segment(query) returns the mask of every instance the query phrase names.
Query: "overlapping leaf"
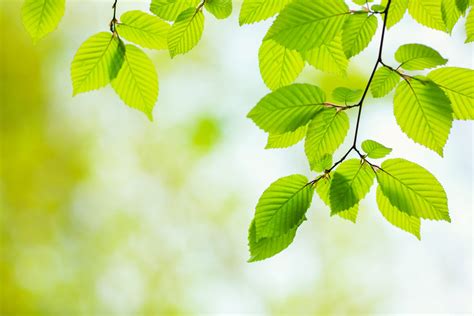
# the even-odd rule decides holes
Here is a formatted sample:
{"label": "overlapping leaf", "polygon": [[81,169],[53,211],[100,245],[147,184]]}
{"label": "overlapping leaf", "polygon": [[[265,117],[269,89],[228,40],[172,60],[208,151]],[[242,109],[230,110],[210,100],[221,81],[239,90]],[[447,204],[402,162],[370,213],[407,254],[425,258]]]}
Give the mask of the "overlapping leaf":
{"label": "overlapping leaf", "polygon": [[267,258],[271,257],[285,249],[292,243],[296,234],[297,229],[299,225],[291,229],[286,233],[279,236],[268,238],[261,238],[257,240],[256,231],[255,220],[252,220],[249,230],[248,241],[250,256],[248,262],[253,262],[263,260]]}
{"label": "overlapping leaf", "polygon": [[71,77],[73,85],[73,95],[84,92],[100,88],[105,86],[113,80],[117,75],[122,65],[124,59],[125,49],[124,45],[116,36],[106,32],[101,32],[90,37],[80,46],[71,64]]}
{"label": "overlapping leaf", "polygon": [[344,52],[346,57],[350,58],[357,55],[361,52],[368,46],[376,32],[378,24],[378,20],[374,15],[370,15],[366,14],[357,13],[351,15],[347,17],[343,27],[342,37],[342,41]]}
{"label": "overlapping leaf", "polygon": [[305,51],[331,42],[339,33],[342,28],[348,9],[343,0],[334,0],[330,1],[322,0],[294,0],[287,5],[281,12],[265,36],[265,40],[272,39],[290,49],[294,49],[300,51]]}
{"label": "overlapping leaf", "polygon": [[168,36],[168,46],[171,58],[179,54],[183,54],[189,51],[197,45],[202,35],[204,27],[204,16],[202,12],[198,11],[194,8],[188,8],[177,17],[176,22],[172,26]]}
{"label": "overlapping leaf", "polygon": [[167,43],[168,33],[170,29],[170,25],[157,17],[152,15],[150,15],[138,10],[134,10],[125,13],[121,16],[119,25],[117,23],[117,31],[120,36],[145,48],[158,49],[167,49]]}
{"label": "overlapping leaf", "polygon": [[267,149],[276,148],[286,148],[294,145],[301,141],[305,137],[307,130],[307,126],[303,126],[292,132],[288,132],[283,134],[269,134],[267,144],[265,148]]}
{"label": "overlapping leaf", "polygon": [[376,71],[370,87],[372,95],[376,98],[384,97],[394,89],[401,80],[401,76],[394,71],[386,67],[381,67]]}
{"label": "overlapping leaf", "polygon": [[377,159],[382,158],[388,155],[393,150],[390,148],[386,147],[383,145],[375,141],[371,140],[365,140],[362,144],[361,146],[362,148],[369,158]]}
{"label": "overlapping leaf", "polygon": [[[330,195],[331,178],[325,179],[324,178],[319,180],[316,184],[316,191],[323,202],[329,207],[331,206],[330,203]],[[336,215],[348,220],[354,223],[356,222],[359,208],[358,204],[356,204],[348,210],[336,213]]]}
{"label": "overlapping leaf", "polygon": [[429,68],[433,68],[447,63],[447,59],[445,59],[435,50],[425,45],[419,44],[405,44],[398,48],[395,54],[395,59],[400,63],[400,67],[407,70],[421,70]]}
{"label": "overlapping leaf", "polygon": [[22,21],[27,31],[35,43],[51,32],[55,30],[61,19],[64,14],[65,8],[65,0],[25,0],[22,9]]}
{"label": "overlapping leaf", "polygon": [[397,227],[412,234],[420,240],[420,231],[421,221],[419,217],[412,216],[404,212],[402,212],[392,205],[389,199],[384,195],[382,190],[378,186],[376,193],[376,199],[379,209],[381,213],[388,222]]}
{"label": "overlapping leaf", "polygon": [[461,12],[457,5],[457,0],[441,0],[441,9],[443,21],[444,21],[448,31],[450,33],[461,16]]}
{"label": "overlapping leaf", "polygon": [[465,68],[449,67],[437,69],[428,74],[428,78],[435,82],[445,93],[449,98],[451,102],[453,112],[456,119],[467,120],[474,120],[474,70]]}
{"label": "overlapping leaf", "polygon": [[308,63],[317,69],[326,72],[333,73],[339,75],[345,75],[349,62],[343,51],[341,36],[336,36],[333,41],[327,44],[324,44],[316,48],[310,50],[303,53],[303,56]]}
{"label": "overlapping leaf", "polygon": [[272,91],[287,85],[293,83],[304,68],[304,61],[300,53],[286,48],[271,39],[263,42],[260,48],[258,57],[259,59],[260,72],[265,83]]}
{"label": "overlapping leaf", "polygon": [[185,10],[191,7],[196,8],[200,0],[152,0],[150,7],[150,11],[159,17],[165,20],[171,21],[175,21],[179,15],[181,13]]}
{"label": "overlapping leaf", "polygon": [[267,95],[259,101],[257,105],[249,112],[248,117],[253,120],[255,124],[267,132],[275,134],[282,134],[288,132],[294,131],[300,127],[305,125],[314,118],[317,113],[322,110],[325,99],[324,93],[319,87],[307,84],[295,84],[283,87]]}
{"label": "overlapping leaf", "polygon": [[377,178],[380,188],[383,193],[389,200],[392,205],[402,212],[412,216],[428,219],[450,221],[448,209],[446,193],[441,185],[434,176],[425,169],[415,163],[402,159],[399,158],[386,160],[382,164],[382,170],[377,171]]}
{"label": "overlapping leaf", "polygon": [[261,21],[271,17],[282,10],[291,0],[244,0],[241,9],[239,17],[239,23],[240,25],[253,23]]}
{"label": "overlapping leaf", "polygon": [[398,124],[404,133],[416,142],[425,146],[433,150],[442,156],[444,145],[446,144],[452,124],[452,109],[449,100],[441,89],[437,85],[423,77],[418,77],[408,81],[404,81],[400,83],[396,91],[394,99],[394,113]]}
{"label": "overlapping leaf", "polygon": [[312,185],[307,185],[308,180],[303,175],[293,175],[281,178],[270,185],[261,196],[256,207],[255,217],[256,239],[258,241],[263,238],[272,238],[286,234],[291,230],[298,226],[304,218],[305,214],[311,203],[314,190]]}
{"label": "overlapping leaf", "polygon": [[331,214],[336,214],[339,212],[345,211],[357,205],[361,199],[363,199],[368,192],[373,183],[376,174],[368,164],[357,159],[349,159],[340,164],[333,175],[331,182],[330,193]]}
{"label": "overlapping leaf", "polygon": [[333,100],[340,103],[345,105],[349,105],[351,103],[357,102],[361,97],[363,93],[364,92],[360,89],[351,89],[344,87],[338,87],[333,90],[332,95]]}
{"label": "overlapping leaf", "polygon": [[332,155],[337,148],[343,143],[349,129],[349,119],[346,113],[342,111],[337,111],[334,109],[325,109],[317,114],[308,127],[307,136],[305,140],[305,151],[312,170],[315,169],[315,164],[317,164],[325,154]]}
{"label": "overlapping leaf", "polygon": [[207,11],[208,11],[212,14],[217,18],[220,19],[224,19],[230,16],[232,12],[232,0],[207,0],[205,3],[205,7]]}
{"label": "overlapping leaf", "polygon": [[123,64],[117,76],[112,82],[112,86],[119,96],[126,104],[143,112],[152,120],[152,111],[158,96],[158,77],[154,66],[152,62],[146,54],[134,45],[126,45],[126,50]]}
{"label": "overlapping leaf", "polygon": [[410,0],[408,3],[408,11],[411,16],[419,23],[426,26],[437,30],[446,31],[447,28],[443,20],[441,9],[441,0],[416,0],[414,1]]}
{"label": "overlapping leaf", "polygon": [[468,14],[466,19],[465,28],[467,36],[465,43],[469,43],[474,41],[474,15],[472,7]]}
{"label": "overlapping leaf", "polygon": [[[386,24],[387,28],[390,28],[397,24],[403,17],[405,14],[408,8],[408,1],[410,0],[392,0],[390,7],[389,13],[387,18],[387,22]],[[383,0],[382,5],[386,7],[387,6],[388,0]]]}

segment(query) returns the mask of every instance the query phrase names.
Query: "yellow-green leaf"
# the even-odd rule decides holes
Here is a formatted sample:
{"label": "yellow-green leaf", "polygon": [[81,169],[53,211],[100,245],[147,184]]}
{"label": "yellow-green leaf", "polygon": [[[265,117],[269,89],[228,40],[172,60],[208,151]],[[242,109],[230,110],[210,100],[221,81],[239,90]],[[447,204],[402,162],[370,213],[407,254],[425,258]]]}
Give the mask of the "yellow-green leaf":
{"label": "yellow-green leaf", "polygon": [[139,110],[143,112],[152,120],[152,111],[158,96],[158,77],[154,66],[151,60],[145,53],[135,46],[130,44],[126,46],[125,58],[122,67],[117,76],[112,82],[112,86],[117,93],[124,102],[131,107]]}
{"label": "yellow-green leaf", "polygon": [[311,65],[317,69],[325,72],[332,73],[338,75],[345,76],[346,72],[349,62],[344,52],[342,45],[341,36],[336,36],[333,41],[327,44],[323,44],[318,47],[305,52],[303,54],[304,59]]}
{"label": "yellow-green leaf", "polygon": [[25,0],[22,9],[22,21],[27,31],[35,43],[51,32],[55,30],[64,14],[65,8],[65,0]]}
{"label": "yellow-green leaf", "polygon": [[401,76],[397,72],[386,67],[381,67],[376,71],[370,87],[372,95],[376,98],[384,97],[394,89],[401,80]]}
{"label": "yellow-green leaf", "polygon": [[[322,178],[315,184],[316,188],[316,191],[323,202],[330,208],[330,195],[331,178]],[[359,204],[357,204],[347,210],[336,213],[336,215],[348,220],[354,223],[356,222],[359,208]]]}
{"label": "yellow-green leaf", "polygon": [[305,137],[307,129],[307,126],[300,126],[297,130],[281,134],[269,134],[268,139],[265,149],[282,148],[286,148],[294,145],[301,141]]}
{"label": "yellow-green leaf", "polygon": [[197,45],[202,35],[204,27],[204,14],[200,11],[196,12],[196,8],[189,8],[181,13],[177,18],[176,22],[172,26],[168,38],[168,46],[171,58],[179,54],[183,54],[189,51]]}
{"label": "yellow-green leaf", "polygon": [[170,29],[170,25],[157,17],[138,10],[133,11],[129,11],[123,14],[120,19],[120,23],[116,27],[120,36],[145,48],[158,49],[167,49],[167,43],[168,33]]}
{"label": "yellow-green leaf", "polygon": [[175,21],[180,13],[187,9],[191,7],[195,8],[201,0],[152,0],[150,7],[150,11],[159,17],[165,20],[170,21]]}
{"label": "yellow-green leaf", "polygon": [[97,89],[105,86],[113,80],[117,75],[123,63],[125,51],[125,47],[118,37],[107,32],[101,32],[90,37],[80,46],[71,64],[71,75],[73,87],[73,95],[83,92]]}
{"label": "yellow-green leaf", "polygon": [[265,83],[272,91],[287,85],[293,83],[304,68],[304,61],[301,55],[296,51],[288,49],[272,40],[266,40],[268,41],[263,41],[258,53],[260,70],[262,77]]}
{"label": "yellow-green leaf", "polygon": [[282,10],[291,0],[244,0],[241,9],[239,17],[239,23],[240,25],[253,23],[261,21],[271,17]]}
{"label": "yellow-green leaf", "polygon": [[207,11],[208,11],[212,14],[217,18],[220,19],[224,19],[230,16],[232,12],[232,0],[207,0],[205,3],[205,7]]}
{"label": "yellow-green leaf", "polygon": [[352,14],[346,18],[343,28],[342,37],[342,41],[343,47],[346,57],[350,58],[357,55],[361,52],[368,46],[376,32],[378,24],[378,20],[374,15],[360,14]]}
{"label": "yellow-green leaf", "polygon": [[426,26],[434,29],[443,31],[447,31],[447,28],[443,20],[441,8],[441,0],[410,0],[408,3],[408,11],[411,16],[419,23]]}

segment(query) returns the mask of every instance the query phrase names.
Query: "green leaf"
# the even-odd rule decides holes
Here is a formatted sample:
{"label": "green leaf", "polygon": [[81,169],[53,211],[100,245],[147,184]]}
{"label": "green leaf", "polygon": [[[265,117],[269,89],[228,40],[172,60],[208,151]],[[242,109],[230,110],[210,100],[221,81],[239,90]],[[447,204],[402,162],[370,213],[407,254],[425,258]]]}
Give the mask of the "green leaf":
{"label": "green leaf", "polygon": [[125,46],[125,56],[123,64],[117,76],[112,82],[112,86],[119,96],[126,104],[143,112],[152,120],[152,111],[158,96],[158,77],[154,66],[152,62],[146,54],[138,48],[130,44]]}
{"label": "green leaf", "polygon": [[301,141],[305,137],[307,129],[307,126],[301,126],[296,130],[292,132],[288,132],[283,134],[269,134],[268,139],[265,149],[282,148],[286,148],[294,145]]}
{"label": "green leaf", "polygon": [[473,9],[471,9],[468,14],[466,19],[465,28],[467,36],[465,43],[469,43],[474,41],[474,16]]}
{"label": "green leaf", "polygon": [[329,169],[332,165],[333,160],[332,159],[332,155],[330,154],[325,154],[314,160],[312,162],[312,170],[316,172],[321,172]]}
{"label": "green leaf", "polygon": [[376,98],[380,98],[385,96],[391,92],[397,85],[401,81],[401,76],[394,71],[386,67],[381,67],[376,71],[370,87],[372,95]]}
{"label": "green leaf", "polygon": [[362,144],[362,148],[369,158],[377,159],[382,158],[386,156],[391,153],[392,149],[385,146],[375,141],[371,140],[365,140]]}
{"label": "green leaf", "polygon": [[446,31],[447,29],[442,17],[441,6],[441,0],[418,0],[414,1],[408,1],[408,11],[411,16],[419,23],[426,26],[437,30]]}
{"label": "green leaf", "polygon": [[441,220],[450,221],[448,209],[446,193],[441,185],[432,174],[420,166],[412,162],[398,158],[396,159],[388,159],[382,163],[382,170],[377,171],[377,178],[380,188],[385,196],[389,199],[391,204],[399,210],[409,215],[426,219]]}
{"label": "green leaf", "polygon": [[270,238],[261,238],[257,241],[256,235],[256,231],[255,220],[252,220],[249,230],[248,241],[250,256],[248,262],[254,262],[266,259],[271,257],[279,253],[288,247],[293,241],[296,234],[297,229],[299,225],[282,235]]}
{"label": "green leaf", "polygon": [[378,24],[377,18],[373,15],[363,14],[358,13],[356,14],[352,14],[347,17],[343,27],[342,37],[342,41],[343,47],[346,57],[350,58],[357,55],[361,52],[368,46],[376,32]]}
{"label": "green leaf", "polygon": [[474,75],[474,70],[464,68],[450,67],[446,67],[434,70],[428,74],[428,78],[437,84],[445,93],[450,99],[455,119],[466,120],[474,120],[474,85],[473,81]]}
{"label": "green leaf", "polygon": [[272,40],[263,41],[258,53],[260,70],[262,77],[265,83],[272,91],[287,85],[293,83],[303,69],[305,64],[301,54],[296,51],[288,49]]}
{"label": "green leaf", "polygon": [[[408,8],[408,1],[410,0],[392,0],[389,10],[389,13],[387,19],[387,25],[386,23],[387,28],[390,28],[397,24],[403,17],[405,14]],[[387,0],[383,0],[382,5],[386,7],[388,2]]]}
{"label": "green leaf", "polygon": [[361,5],[362,6],[373,1],[374,0],[352,0],[352,2],[358,5]]}
{"label": "green leaf", "polygon": [[331,214],[336,214],[342,211],[345,211],[357,205],[365,196],[369,192],[375,177],[375,173],[368,164],[357,159],[348,159],[338,166],[331,180],[330,194]]}
{"label": "green leaf", "polygon": [[306,212],[310,205],[314,191],[313,186],[308,184],[307,178],[301,175],[293,175],[281,178],[270,185],[261,196],[256,207],[255,217],[256,235],[256,240],[258,241],[263,238],[270,238],[280,236],[287,233],[298,226],[304,218]]}
{"label": "green leaf", "polygon": [[442,16],[443,20],[446,25],[448,32],[450,33],[461,16],[461,12],[458,7],[456,3],[457,0],[442,0],[441,4],[441,8]]}
{"label": "green leaf", "polygon": [[324,155],[329,154],[331,157],[334,152],[343,142],[349,130],[349,119],[347,115],[344,111],[338,111],[334,109],[325,109],[317,114],[308,127],[307,136],[305,142],[305,152],[312,170],[318,162],[320,162]]}
{"label": "green leaf", "polygon": [[[321,178],[316,184],[316,191],[323,202],[329,207],[330,207],[330,193],[331,179]],[[339,212],[335,215],[337,215],[354,223],[356,222],[359,206],[358,208],[358,204],[345,211]]]}
{"label": "green leaf", "polygon": [[371,8],[371,10],[375,12],[379,12],[379,13],[384,11],[385,10],[385,6],[381,5],[372,5]]}
{"label": "green leaf", "polygon": [[326,72],[333,73],[339,75],[345,76],[349,61],[345,55],[342,46],[342,41],[340,36],[337,36],[333,41],[327,44],[324,44],[318,47],[305,52],[303,54],[304,59],[311,65],[317,69]]}
{"label": "green leaf", "polygon": [[159,17],[165,20],[171,21],[175,21],[180,14],[185,10],[191,7],[196,8],[200,0],[152,0],[150,7],[150,11]]}
{"label": "green leaf", "polygon": [[73,95],[83,92],[97,89],[105,86],[113,80],[117,75],[122,65],[124,59],[125,49],[124,45],[117,37],[107,32],[101,32],[90,37],[80,46],[71,64],[71,75],[73,87]]}
{"label": "green leaf", "polygon": [[319,87],[307,84],[295,84],[286,86],[268,94],[258,102],[258,103],[249,113],[247,117],[251,118],[255,124],[265,131],[270,133],[279,134],[294,131],[300,127],[305,125],[311,121],[318,112],[322,110],[325,99],[324,93]]}
{"label": "green leaf", "polygon": [[177,55],[186,53],[196,46],[202,35],[204,27],[204,16],[201,10],[197,12],[195,8],[188,8],[177,17],[176,22],[172,26],[168,38],[168,44],[170,55],[172,58]]}
{"label": "green leaf", "polygon": [[400,67],[407,70],[421,70],[429,68],[433,68],[442,65],[446,64],[448,60],[443,58],[437,51],[427,46],[420,44],[406,44],[399,47],[395,54],[395,59],[400,63]]}
{"label": "green leaf", "polygon": [[117,24],[116,29],[120,36],[145,48],[158,49],[167,49],[167,43],[168,33],[170,29],[170,25],[157,17],[138,10],[134,10],[125,13],[121,16],[119,25]]}
{"label": "green leaf", "polygon": [[453,116],[450,101],[438,86],[422,77],[416,77],[408,81],[401,82],[397,88],[394,99],[394,113],[398,124],[405,134],[416,142],[425,146],[433,150],[443,157],[443,148],[447,141],[452,124]]}
{"label": "green leaf", "polygon": [[357,102],[361,98],[363,91],[360,89],[351,89],[344,87],[338,87],[333,90],[332,95],[333,100],[342,104],[347,105],[351,103]]}
{"label": "green leaf", "polygon": [[420,231],[421,221],[419,217],[412,216],[406,213],[402,212],[392,205],[390,201],[383,193],[379,185],[376,192],[376,198],[379,209],[381,213],[388,222],[397,227],[403,230],[412,234],[419,239],[421,239],[420,235]]}
{"label": "green leaf", "polygon": [[339,33],[342,28],[348,9],[343,0],[334,0],[330,1],[322,0],[294,0],[287,5],[281,12],[265,36],[265,40],[273,39],[287,48],[301,51],[305,51],[331,42]]}
{"label": "green leaf", "polygon": [[37,42],[48,34],[56,29],[60,21],[64,14],[65,8],[65,0],[25,0],[22,9],[22,20],[25,28],[36,44]]}
{"label": "green leaf", "polygon": [[456,4],[458,8],[461,12],[463,15],[472,3],[473,5],[473,1],[471,0],[456,0]]}
{"label": "green leaf", "polygon": [[241,9],[239,17],[239,24],[241,25],[253,23],[261,21],[271,17],[282,10],[291,0],[244,0]]}
{"label": "green leaf", "polygon": [[205,3],[205,8],[218,19],[224,19],[230,16],[232,12],[232,0],[207,0]]}

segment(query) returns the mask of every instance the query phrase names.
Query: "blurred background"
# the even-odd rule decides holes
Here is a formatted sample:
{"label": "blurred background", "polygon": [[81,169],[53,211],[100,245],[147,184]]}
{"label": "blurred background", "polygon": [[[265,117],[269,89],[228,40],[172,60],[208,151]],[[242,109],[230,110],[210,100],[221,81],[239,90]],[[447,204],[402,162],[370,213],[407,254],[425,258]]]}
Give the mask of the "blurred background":
{"label": "blurred background", "polygon": [[[399,129],[392,114],[392,94],[383,100],[369,98],[363,112],[360,140],[371,138],[395,149],[391,157],[402,157],[423,165],[437,177],[447,191],[452,222],[422,222],[422,242],[386,222],[376,207],[374,189],[362,203],[357,224],[329,215],[329,209],[316,197],[293,244],[284,252],[263,262],[248,264],[247,231],[258,197],[271,182],[283,176],[300,172],[311,177],[301,144],[286,150],[265,150],[266,136],[245,115],[268,92],[259,75],[257,53],[261,40],[272,21],[241,27],[237,23],[241,3],[234,1],[234,15],[220,22],[207,13],[203,39],[190,53],[171,60],[165,52],[150,51],[160,78],[160,93],[153,124],[141,113],[124,105],[110,87],[73,97],[68,67],[79,45],[91,35],[108,29],[112,1],[67,1],[67,11],[58,29],[34,47],[20,21],[21,1],[1,0],[0,25],[0,100],[1,104],[0,217],[0,315],[162,315],[250,313],[265,314],[322,314],[472,313],[473,124],[456,120],[443,158],[408,139]],[[387,62],[394,65],[393,53],[400,44],[418,42],[439,50],[452,66],[473,67],[472,45],[465,45],[464,19],[456,26],[451,36],[417,25],[406,15],[404,21],[388,32],[384,55]],[[340,78],[307,68],[297,81],[318,84],[327,90],[342,85],[354,88],[364,87],[375,58],[376,42],[351,62],[348,78]],[[131,9],[148,9],[148,1],[119,1],[119,14]],[[351,135],[336,156],[344,151]]]}

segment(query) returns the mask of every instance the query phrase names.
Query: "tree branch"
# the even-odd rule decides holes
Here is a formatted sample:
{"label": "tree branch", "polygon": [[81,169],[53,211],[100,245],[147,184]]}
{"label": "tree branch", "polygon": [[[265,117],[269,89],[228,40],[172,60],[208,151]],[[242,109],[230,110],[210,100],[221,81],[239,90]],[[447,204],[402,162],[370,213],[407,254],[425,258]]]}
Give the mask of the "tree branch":
{"label": "tree branch", "polygon": [[[388,0],[387,5],[385,9],[382,13],[384,13],[382,32],[378,52],[377,60],[372,71],[362,96],[360,100],[357,104],[347,107],[348,108],[358,107],[358,112],[356,124],[356,128],[352,145],[346,153],[342,157],[342,158],[332,165],[329,169],[325,170],[325,174],[329,174],[333,169],[343,162],[352,151],[356,151],[359,156],[365,161],[365,155],[362,154],[357,147],[357,143],[358,135],[360,124],[363,105],[369,89],[374,77],[376,71],[380,65],[385,65],[382,60],[383,47],[384,43],[386,28],[387,20],[390,7],[392,0]],[[318,177],[309,183],[313,184],[320,180],[323,177]],[[367,161],[372,167],[376,167],[376,166]]]}

